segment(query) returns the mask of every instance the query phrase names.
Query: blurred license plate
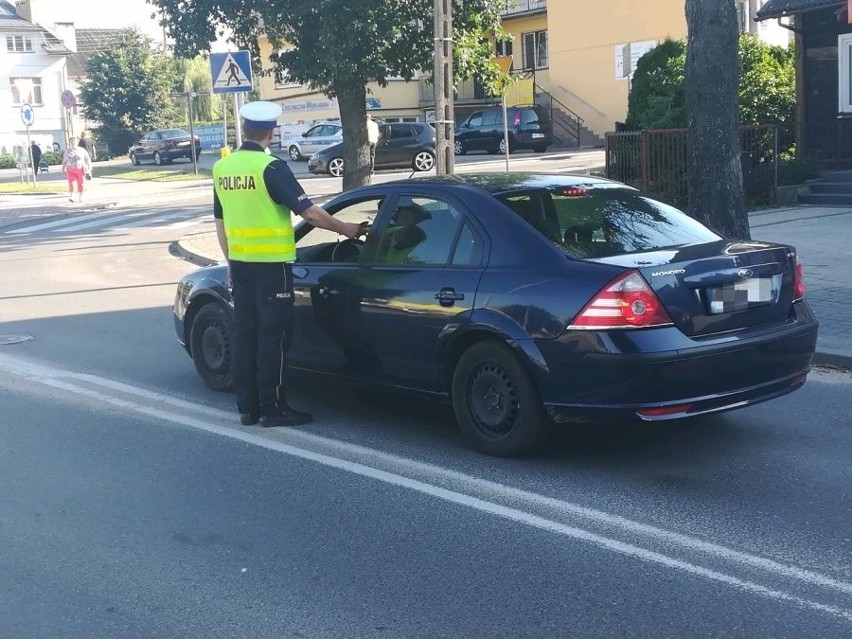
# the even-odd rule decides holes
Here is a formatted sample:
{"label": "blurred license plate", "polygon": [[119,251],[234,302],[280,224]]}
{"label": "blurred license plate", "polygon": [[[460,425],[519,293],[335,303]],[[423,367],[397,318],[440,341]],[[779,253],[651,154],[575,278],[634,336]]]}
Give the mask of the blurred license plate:
{"label": "blurred license plate", "polygon": [[182,142],[178,142],[178,146],[187,146],[189,145],[189,141],[180,141]]}
{"label": "blurred license plate", "polygon": [[769,304],[774,303],[777,297],[777,278],[772,277],[764,278],[747,278],[734,283],[707,289],[707,296],[709,304],[709,313],[718,314],[745,310],[754,305]]}
{"label": "blurred license plate", "polygon": [[532,138],[544,138],[545,136],[544,134],[540,133],[533,133],[532,136]]}

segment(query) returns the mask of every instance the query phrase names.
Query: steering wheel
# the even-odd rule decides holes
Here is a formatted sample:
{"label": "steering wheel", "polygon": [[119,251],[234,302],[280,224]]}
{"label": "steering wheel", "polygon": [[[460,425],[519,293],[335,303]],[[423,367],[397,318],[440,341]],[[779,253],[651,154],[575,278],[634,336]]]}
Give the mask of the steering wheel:
{"label": "steering wheel", "polygon": [[361,250],[364,245],[364,241],[359,239],[347,239],[338,243],[333,249],[331,257],[331,262],[354,262],[358,260]]}

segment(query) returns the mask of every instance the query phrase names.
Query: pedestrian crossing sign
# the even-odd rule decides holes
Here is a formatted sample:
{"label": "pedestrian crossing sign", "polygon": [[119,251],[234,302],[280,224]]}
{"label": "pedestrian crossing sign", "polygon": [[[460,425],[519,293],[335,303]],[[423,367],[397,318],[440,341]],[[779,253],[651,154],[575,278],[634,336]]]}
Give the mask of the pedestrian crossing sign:
{"label": "pedestrian crossing sign", "polygon": [[214,93],[230,93],[249,92],[253,89],[250,51],[236,51],[224,53],[210,53],[210,59],[211,75]]}

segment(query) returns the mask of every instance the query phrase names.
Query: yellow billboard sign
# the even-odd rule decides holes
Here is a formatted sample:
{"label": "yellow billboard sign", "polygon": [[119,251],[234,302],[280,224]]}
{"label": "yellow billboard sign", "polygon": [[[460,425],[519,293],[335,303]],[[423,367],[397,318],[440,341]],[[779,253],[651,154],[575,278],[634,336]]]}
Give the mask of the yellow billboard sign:
{"label": "yellow billboard sign", "polygon": [[506,86],[505,92],[506,106],[509,107],[524,104],[526,105],[534,103],[534,79],[529,78],[527,79],[520,79],[509,82]]}

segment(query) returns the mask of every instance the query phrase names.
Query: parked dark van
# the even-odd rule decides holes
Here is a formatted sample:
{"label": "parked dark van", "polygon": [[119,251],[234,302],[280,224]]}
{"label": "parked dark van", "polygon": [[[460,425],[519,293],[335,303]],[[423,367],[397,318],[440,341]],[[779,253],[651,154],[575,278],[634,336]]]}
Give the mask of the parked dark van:
{"label": "parked dark van", "polygon": [[[454,150],[456,155],[462,155],[470,151],[482,150],[492,153],[505,153],[505,145],[502,107],[492,107],[472,113],[458,128],[455,132]],[[523,106],[519,105],[507,108],[509,147],[510,152],[519,149],[530,148],[537,152],[543,152],[553,143],[552,124],[547,110],[537,105]]]}

